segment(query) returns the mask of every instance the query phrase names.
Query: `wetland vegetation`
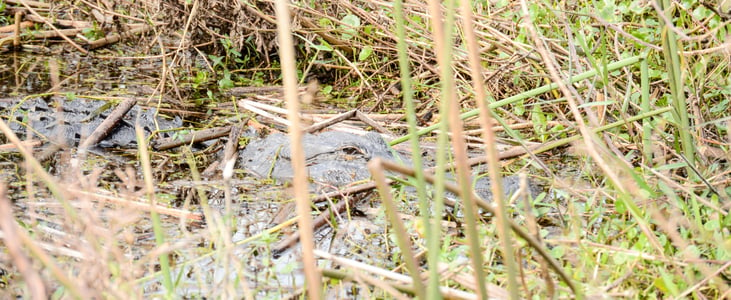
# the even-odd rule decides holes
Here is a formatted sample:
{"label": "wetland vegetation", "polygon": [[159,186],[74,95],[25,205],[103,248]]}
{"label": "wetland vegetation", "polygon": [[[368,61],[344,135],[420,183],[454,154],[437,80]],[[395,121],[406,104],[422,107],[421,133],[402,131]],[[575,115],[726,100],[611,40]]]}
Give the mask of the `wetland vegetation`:
{"label": "wetland vegetation", "polygon": [[[0,298],[194,298],[323,298],[590,299],[608,298],[731,299],[731,130],[731,2],[726,0],[690,1],[396,1],[279,2],[238,0],[46,1],[0,0],[0,271]],[[359,163],[357,182],[306,179],[302,166],[339,170]],[[264,148],[273,161],[256,158],[259,172],[235,163],[255,156],[249,146],[282,132],[277,148]],[[394,152],[374,155],[356,137],[376,131]],[[337,130],[338,141],[305,138],[304,150],[297,136]],[[78,128],[77,124],[94,124],[58,140],[48,128]],[[275,167],[286,170],[291,182],[272,175]],[[140,120],[134,106],[153,116]],[[347,162],[329,167],[322,160]],[[112,127],[96,132],[107,119]]]}

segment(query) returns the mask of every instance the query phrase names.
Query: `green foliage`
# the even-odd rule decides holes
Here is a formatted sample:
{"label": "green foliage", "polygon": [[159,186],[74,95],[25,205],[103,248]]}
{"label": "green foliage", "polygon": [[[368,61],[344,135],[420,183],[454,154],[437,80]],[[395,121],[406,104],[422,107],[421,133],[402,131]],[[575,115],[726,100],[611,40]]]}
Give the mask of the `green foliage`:
{"label": "green foliage", "polygon": [[[537,199],[509,203],[508,218],[529,229],[528,211],[539,219],[535,229],[545,242],[543,246],[585,293],[611,293],[652,298],[686,297],[713,298],[722,291],[713,272],[731,258],[731,217],[728,213],[728,156],[712,157],[685,151],[684,147],[711,148],[727,153],[731,102],[731,78],[728,55],[715,49],[725,45],[729,28],[728,21],[697,1],[669,1],[667,25],[650,2],[601,0],[569,2],[528,1],[528,14],[537,31],[537,39],[528,31],[518,2],[502,1],[471,1],[480,45],[480,66],[494,117],[506,125],[526,125],[497,133],[506,146],[540,152],[504,161],[505,172],[524,171],[547,188]],[[439,107],[439,89],[445,81],[438,73],[446,68],[454,72],[454,94],[460,94],[464,120],[476,117],[472,72],[468,66],[466,30],[457,20],[450,66],[437,66],[432,23],[423,7],[403,9],[403,30],[397,38],[393,6],[370,3],[360,11],[311,1],[308,8],[322,8],[312,21],[320,28],[297,28],[298,74],[303,81],[313,75],[324,78],[319,90],[328,108],[368,107],[378,99],[378,112],[404,112],[413,135],[396,140],[412,138],[417,146],[435,127],[417,126],[418,109]],[[206,56],[208,64],[180,72],[183,87],[193,90],[192,101],[201,106],[209,104],[206,117],[215,118],[222,113],[211,108],[222,101],[219,93],[236,86],[277,84],[280,66],[272,54],[264,59],[251,51],[260,43],[252,35],[241,48],[226,36],[216,41],[215,48],[224,50]],[[470,275],[465,261],[474,255],[466,244],[463,215],[436,215],[435,221],[460,223],[452,228],[438,228],[440,240],[426,252],[438,258],[430,266],[446,262],[461,275]],[[494,216],[478,214],[482,219],[465,225],[477,227],[486,281],[503,286],[509,279]],[[418,206],[411,199],[401,198],[399,212],[413,216],[405,233],[394,233],[382,216],[373,222],[389,229],[389,243],[394,244],[396,234],[406,234],[420,250],[430,245],[424,242],[422,214],[434,212],[434,203],[425,191]],[[535,248],[517,238],[522,293],[549,297]],[[263,253],[256,267],[277,283],[274,272],[290,272],[298,266],[293,262],[277,265],[270,255],[271,245],[282,237],[265,230],[252,238],[252,252]],[[229,259],[224,241],[207,241],[198,251],[198,258],[219,255]],[[597,137],[589,150],[577,119],[568,103],[568,95],[577,101],[578,117]],[[567,94],[553,87],[548,65],[554,66],[563,80],[570,80]],[[557,279],[556,298],[578,297]],[[125,275],[122,264],[108,263],[111,278]],[[96,25],[82,32],[91,41],[104,34]],[[410,83],[392,96],[385,90],[397,81]],[[174,193],[156,192],[156,200],[172,204]],[[403,262],[406,251],[391,251],[391,262]],[[730,0],[716,3],[717,10],[728,13]],[[176,288],[184,273],[177,272],[173,286],[166,282],[167,289]],[[635,58],[632,62],[609,70],[610,64]],[[545,45],[549,59],[545,62],[537,46]],[[167,257],[151,258],[151,262],[168,265]],[[436,283],[470,289],[457,283],[445,280]],[[65,287],[60,287],[53,297],[64,298]],[[2,16],[0,24],[10,24],[11,16]],[[207,223],[215,230],[217,218],[209,218]],[[35,224],[21,224],[24,230],[33,231]],[[300,9],[297,17],[307,17],[309,10]],[[688,97],[688,104],[677,103],[678,97]],[[243,195],[239,200],[256,200],[256,196]],[[687,112],[691,117],[684,121],[678,113]],[[0,13],[5,14],[5,2],[0,0]],[[235,274],[242,282],[249,274]],[[619,183],[608,175],[617,172]],[[73,100],[76,95],[68,91],[66,97]],[[575,81],[576,74],[590,74]],[[422,261],[420,272],[430,265]],[[646,74],[649,83],[639,81]],[[174,138],[191,131],[179,131]],[[681,143],[683,133],[690,139]],[[447,117],[437,112],[439,121]],[[27,190],[16,193],[28,197]],[[678,36],[668,40],[669,32]],[[416,185],[426,189],[424,181]]]}
{"label": "green foliage", "polygon": [[372,54],[373,53],[373,49],[371,46],[367,46],[363,48],[362,48],[360,52],[359,51],[358,61],[364,61],[368,59]]}
{"label": "green foliage", "polygon": [[234,84],[231,78],[231,73],[228,69],[223,71],[223,76],[222,78],[218,80],[218,85],[221,90],[225,90],[234,87]]}
{"label": "green foliage", "polygon": [[84,37],[92,41],[104,38],[105,34],[101,28],[99,28],[97,23],[95,22],[94,21],[93,26],[94,27],[86,28],[82,29],[82,33]]}
{"label": "green foliage", "polygon": [[361,25],[361,21],[359,17],[355,15],[347,14],[341,21],[343,25],[340,28],[342,32],[340,37],[344,40],[347,41],[358,35],[358,32]]}
{"label": "green foliage", "polygon": [[9,16],[5,16],[4,12],[5,12],[7,5],[4,0],[0,0],[0,26],[2,26],[7,25],[11,23],[11,17]]}

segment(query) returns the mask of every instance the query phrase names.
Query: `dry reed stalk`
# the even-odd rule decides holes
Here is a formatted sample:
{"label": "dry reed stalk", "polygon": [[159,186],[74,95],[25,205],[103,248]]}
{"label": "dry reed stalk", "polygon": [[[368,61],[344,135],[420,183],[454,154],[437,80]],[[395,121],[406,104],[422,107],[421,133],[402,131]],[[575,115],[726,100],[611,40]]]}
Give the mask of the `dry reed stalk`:
{"label": "dry reed stalk", "polygon": [[302,132],[299,115],[300,111],[297,90],[297,80],[296,65],[291,30],[289,2],[285,0],[276,0],[275,5],[277,20],[277,27],[285,97],[288,110],[289,128],[292,166],[294,173],[293,183],[294,193],[296,201],[300,236],[301,236],[302,258],[306,280],[308,295],[310,299],[317,300],[322,299],[321,282],[321,272],[317,267],[317,262],[313,253],[314,249],[314,238],[308,188],[307,175],[304,150],[302,146]]}

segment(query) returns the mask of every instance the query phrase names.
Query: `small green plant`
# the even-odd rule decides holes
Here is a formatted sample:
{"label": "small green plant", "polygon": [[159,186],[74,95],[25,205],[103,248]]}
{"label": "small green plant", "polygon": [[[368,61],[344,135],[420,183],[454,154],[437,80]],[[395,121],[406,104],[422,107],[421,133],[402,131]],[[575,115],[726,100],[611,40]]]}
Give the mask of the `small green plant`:
{"label": "small green plant", "polygon": [[5,1],[0,1],[0,26],[11,24],[11,20],[12,21],[10,16],[6,16],[5,13],[6,9],[6,5]]}
{"label": "small green plant", "polygon": [[[224,49],[224,56],[214,55],[208,55],[208,57],[212,62],[211,66],[219,79],[216,82],[220,90],[226,90],[235,86],[235,80],[232,76],[231,68],[236,64],[241,64],[245,63],[240,52],[234,48],[232,41],[228,37],[219,39],[220,44]],[[195,77],[199,77],[198,73]]]}
{"label": "small green plant", "polygon": [[103,30],[101,30],[96,22],[93,22],[93,26],[89,28],[84,28],[82,31],[82,35],[89,40],[93,41],[104,38],[105,34]]}

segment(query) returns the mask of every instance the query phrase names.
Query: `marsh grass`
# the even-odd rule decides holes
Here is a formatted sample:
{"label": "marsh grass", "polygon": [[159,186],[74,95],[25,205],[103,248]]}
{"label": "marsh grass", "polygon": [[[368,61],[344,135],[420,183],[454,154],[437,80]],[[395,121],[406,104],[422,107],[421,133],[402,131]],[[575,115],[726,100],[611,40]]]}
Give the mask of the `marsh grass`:
{"label": "marsh grass", "polygon": [[[405,265],[394,271],[381,268],[386,262],[372,262],[372,269],[313,249],[312,232],[303,234],[306,281],[282,285],[275,270],[293,267],[277,265],[268,252],[281,227],[255,232],[235,244],[231,238],[238,224],[231,213],[221,214],[202,203],[207,227],[195,232],[183,220],[176,224],[151,212],[132,216],[128,209],[99,205],[98,198],[81,196],[52,176],[25,150],[21,150],[26,172],[22,202],[34,203],[33,196],[47,188],[46,200],[63,222],[62,234],[54,235],[55,244],[50,246],[27,216],[16,216],[16,226],[2,224],[4,243],[23,246],[24,253],[11,252],[3,257],[20,272],[5,289],[10,294],[39,293],[37,277],[45,280],[56,297],[140,298],[153,295],[169,298],[186,295],[228,298],[293,295],[343,295],[391,298],[418,297],[581,298],[598,296],[624,298],[731,298],[731,210],[729,168],[731,85],[728,18],[694,2],[581,1],[565,4],[542,1],[440,2],[429,1],[297,3],[286,8],[279,2],[279,24],[270,3],[222,1],[222,5],[240,5],[250,16],[243,21],[240,14],[222,15],[244,25],[216,37],[206,66],[162,70],[158,94],[201,87],[190,95],[204,95],[208,103],[232,86],[259,84],[265,79],[284,84],[292,121],[298,113],[295,83],[317,76],[323,91],[319,106],[332,102],[357,104],[377,112],[402,113],[407,126],[391,144],[409,142],[415,154],[425,142],[438,142],[436,178],[428,182],[420,159],[414,159],[414,178],[400,181],[416,185],[418,210],[408,198],[392,197],[382,173],[375,175],[388,220],[378,220],[394,238],[390,263]],[[491,180],[519,171],[546,187],[539,199],[494,198],[495,214],[485,214],[467,195],[471,194],[465,137],[477,119],[482,147],[471,150],[487,160]],[[146,223],[156,239],[132,257],[122,250],[136,221]],[[220,8],[185,6],[176,12],[190,19],[183,31],[198,39],[208,31],[195,21]],[[139,149],[144,193],[149,201],[155,198],[152,155]],[[310,205],[300,182],[294,185],[299,214],[300,230],[308,227]],[[444,217],[443,193],[448,185],[462,196],[453,215]],[[523,150],[523,155],[502,162],[498,161],[498,142]],[[81,189],[92,192],[97,178],[68,172]],[[273,31],[279,25],[279,45],[289,45],[284,35],[294,38],[291,48],[299,54],[275,51]],[[456,165],[458,187],[447,184],[447,165]],[[196,160],[188,153],[189,176],[199,182]],[[20,147],[20,142],[1,121],[0,128],[10,142]],[[196,289],[191,289],[183,270],[195,269]],[[166,226],[178,226],[182,236],[164,236]],[[454,231],[438,225],[449,220],[463,225]],[[169,80],[171,74],[186,74],[181,81]],[[170,53],[173,63],[183,60],[179,53]],[[199,261],[211,261],[212,269],[200,266]],[[331,293],[333,289],[350,289],[351,293]],[[62,252],[72,244],[79,253]],[[133,7],[130,15],[150,8]],[[270,60],[270,52],[279,53],[278,60]],[[408,212],[413,222],[402,222]],[[35,264],[23,269],[25,259]],[[211,102],[210,113],[219,112]],[[432,113],[433,120],[419,119]],[[497,124],[505,130],[492,132]]]}

